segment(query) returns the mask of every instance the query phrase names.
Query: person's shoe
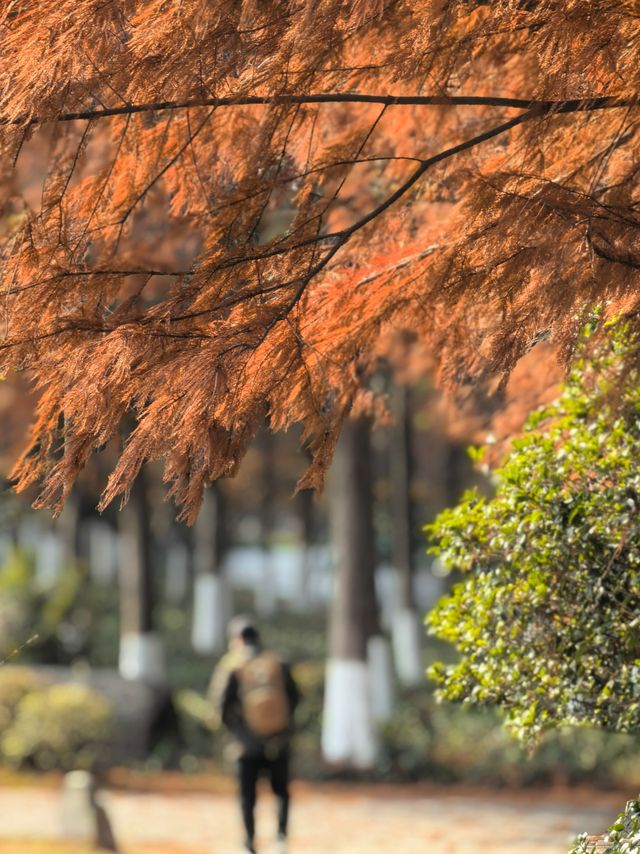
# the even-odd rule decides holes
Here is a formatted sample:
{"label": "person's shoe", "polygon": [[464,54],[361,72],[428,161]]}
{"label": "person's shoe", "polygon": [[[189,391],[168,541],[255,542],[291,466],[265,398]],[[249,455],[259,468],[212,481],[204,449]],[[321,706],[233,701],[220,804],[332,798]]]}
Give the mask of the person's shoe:
{"label": "person's shoe", "polygon": [[288,854],[289,849],[288,849],[286,836],[282,835],[278,835],[276,840],[275,851],[278,854]]}
{"label": "person's shoe", "polygon": [[243,848],[243,850],[242,848],[243,854],[256,854],[256,849],[253,843],[249,842],[247,842]]}

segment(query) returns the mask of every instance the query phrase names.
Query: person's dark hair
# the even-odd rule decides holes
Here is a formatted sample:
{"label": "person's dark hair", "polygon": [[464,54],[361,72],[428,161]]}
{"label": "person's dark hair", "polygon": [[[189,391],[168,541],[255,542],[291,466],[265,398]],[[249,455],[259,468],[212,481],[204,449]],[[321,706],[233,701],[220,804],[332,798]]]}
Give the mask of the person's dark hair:
{"label": "person's dark hair", "polygon": [[255,626],[250,625],[245,627],[242,631],[240,636],[246,645],[253,646],[257,646],[259,642],[259,634]]}
{"label": "person's dark hair", "polygon": [[247,646],[257,646],[259,642],[259,633],[252,619],[249,616],[243,615],[232,618],[228,626],[227,632],[229,640],[236,639],[241,639]]}

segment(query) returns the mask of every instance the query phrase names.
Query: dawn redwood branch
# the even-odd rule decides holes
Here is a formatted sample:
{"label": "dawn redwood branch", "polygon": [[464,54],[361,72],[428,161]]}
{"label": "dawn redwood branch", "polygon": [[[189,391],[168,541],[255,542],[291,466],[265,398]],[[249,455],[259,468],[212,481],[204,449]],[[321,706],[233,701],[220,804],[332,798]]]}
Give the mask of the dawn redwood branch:
{"label": "dawn redwood branch", "polygon": [[[284,245],[250,256],[236,256],[222,260],[206,273],[210,275],[242,263],[264,260],[315,244],[330,241],[335,242],[323,256],[300,281],[293,280],[266,288],[256,289],[223,301],[212,307],[170,318],[170,322],[178,322],[218,312],[268,291],[279,291],[296,284],[298,285],[284,311],[274,318],[269,327],[288,316],[302,297],[312,279],[320,273],[354,234],[379,216],[407,193],[431,167],[461,152],[468,150],[529,120],[540,115],[540,108],[534,108],[519,115],[453,147],[446,149],[427,159],[421,160],[419,165],[402,185],[382,203],[347,228],[340,231],[305,239],[293,245]],[[141,271],[121,271],[120,275],[132,275]],[[23,342],[18,341],[3,345],[0,349]],[[157,271],[157,275],[171,275],[171,273],[161,273]],[[143,322],[150,322],[148,316]],[[89,271],[83,271],[86,276]]]}
{"label": "dawn redwood branch", "polygon": [[522,113],[510,120],[494,127],[453,147],[444,150],[433,156],[422,161],[405,182],[382,203],[344,230],[326,236],[334,238],[336,242],[312,270],[304,277],[285,310],[284,317],[288,316],[301,299],[310,281],[327,266],[330,261],[354,234],[379,216],[404,196],[422,177],[431,167],[459,153],[472,148],[494,137],[501,135],[514,127],[540,115],[540,108],[533,108]]}
{"label": "dawn redwood branch", "polygon": [[136,207],[148,194],[152,188],[162,177],[177,161],[185,152],[209,121],[215,110],[213,107],[194,131],[189,131],[188,136],[186,141],[175,154],[169,160],[128,206],[119,223],[121,233],[128,218]]}
{"label": "dawn redwood branch", "polygon": [[599,257],[610,262],[628,267],[636,270],[640,270],[640,260],[629,253],[620,254],[601,245],[590,239],[589,242],[595,254]]}
{"label": "dawn redwood branch", "polygon": [[639,98],[622,98],[615,96],[601,96],[588,98],[559,100],[542,100],[488,96],[449,96],[435,95],[427,96],[411,95],[407,96],[366,94],[339,92],[335,93],[301,94],[285,94],[258,96],[237,96],[188,99],[181,101],[162,101],[137,104],[126,104],[117,107],[92,109],[63,113],[57,116],[25,116],[14,119],[0,118],[0,124],[40,124],[48,122],[66,122],[80,120],[89,120],[142,113],[205,107],[215,108],[258,105],[293,105],[335,103],[363,103],[395,106],[489,106],[530,110],[535,109],[543,113],[569,113],[638,106]]}
{"label": "dawn redwood branch", "polygon": [[429,158],[422,160],[420,164],[400,187],[383,202],[343,231],[333,235],[345,242],[356,232],[376,218],[406,194],[421,177],[433,166],[457,154],[470,149],[494,137],[501,135],[514,127],[540,115],[540,108],[532,108],[501,124],[496,126],[457,145],[444,150]]}
{"label": "dawn redwood branch", "polygon": [[[278,246],[261,253],[250,256],[236,256],[219,261],[209,273],[214,273],[238,264],[266,259],[287,253],[307,246],[329,241],[335,241],[333,246],[313,270],[311,278],[323,269],[340,248],[347,243],[353,234],[375,219],[406,194],[431,167],[457,154],[470,149],[494,137],[501,135],[514,127],[540,115],[542,111],[538,108],[533,108],[522,113],[507,121],[496,126],[453,147],[446,149],[431,157],[420,161],[419,165],[399,188],[378,206],[350,226],[340,231],[321,234],[302,240],[295,244]],[[296,292],[295,305],[306,287],[310,277],[306,276]]]}
{"label": "dawn redwood branch", "polygon": [[180,277],[189,275],[192,271],[186,270],[167,271],[151,269],[113,269],[109,270],[97,269],[93,270],[60,271],[43,279],[36,280],[24,285],[0,290],[0,294],[4,297],[14,295],[69,278],[84,277],[97,277],[101,276],[112,277],[121,277],[144,276],[149,278],[166,276],[171,277]]}
{"label": "dawn redwood branch", "polygon": [[30,335],[24,338],[17,338],[6,340],[0,342],[0,351],[11,349],[17,346],[21,346],[27,342],[37,343],[67,333],[86,333],[91,334],[112,332],[113,328],[100,327],[96,325],[89,325],[85,322],[72,320],[63,326],[35,335]]}
{"label": "dawn redwood branch", "polygon": [[[340,231],[305,239],[294,245],[274,248],[253,256],[236,256],[219,262],[210,273],[253,260],[263,260],[314,244],[329,241],[335,241],[322,258],[302,277],[289,302],[269,323],[261,340],[263,340],[276,323],[286,319],[299,302],[311,281],[324,269],[344,245],[348,243],[353,235],[382,214],[409,191],[431,167],[457,154],[475,147],[490,139],[500,135],[525,122],[543,115],[547,115],[551,112],[540,106],[535,106],[509,120],[491,128],[486,131],[420,162],[420,164],[400,187],[384,201],[350,226]],[[178,322],[194,317],[211,314],[263,293],[264,289],[238,295],[229,303],[222,302],[210,308],[169,319],[169,322]],[[35,340],[52,337],[78,327],[69,325],[38,336]],[[293,281],[273,285],[268,291],[278,291],[297,283]],[[21,344],[25,340],[14,340],[0,344],[2,350]],[[171,275],[170,272],[153,271],[151,275]],[[602,257],[608,257],[598,248],[593,250]],[[141,271],[126,271],[123,275],[132,275]],[[113,332],[112,327],[94,331]],[[554,113],[568,112],[568,109],[556,109]],[[619,258],[611,259],[620,262]],[[86,329],[79,331],[93,331]]]}

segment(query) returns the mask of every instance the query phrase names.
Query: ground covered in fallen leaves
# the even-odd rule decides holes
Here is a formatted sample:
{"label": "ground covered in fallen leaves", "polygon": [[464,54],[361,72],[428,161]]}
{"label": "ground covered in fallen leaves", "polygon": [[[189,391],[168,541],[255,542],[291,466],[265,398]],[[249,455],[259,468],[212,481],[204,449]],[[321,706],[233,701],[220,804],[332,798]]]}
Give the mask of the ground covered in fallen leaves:
{"label": "ground covered in fallen leaves", "polygon": [[[566,854],[571,839],[578,831],[602,831],[632,793],[566,789],[502,791],[423,785],[412,786],[298,785],[294,788],[290,854],[386,854],[391,851],[401,854],[530,854]],[[122,854],[235,854],[241,850],[237,804],[227,785],[204,787],[178,785],[175,780],[156,780],[154,785],[109,789],[104,792],[104,803]],[[15,785],[0,781],[0,854],[89,854],[90,848],[60,839],[60,794],[58,786]],[[259,852],[271,851],[275,818],[272,797],[266,787],[261,790],[258,812]]]}

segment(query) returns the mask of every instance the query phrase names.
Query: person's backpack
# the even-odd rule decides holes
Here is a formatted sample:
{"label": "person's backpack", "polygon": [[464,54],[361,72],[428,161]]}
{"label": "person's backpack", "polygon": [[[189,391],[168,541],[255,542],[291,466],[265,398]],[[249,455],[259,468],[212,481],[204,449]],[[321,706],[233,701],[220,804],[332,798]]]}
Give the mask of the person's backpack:
{"label": "person's backpack", "polygon": [[290,708],[285,686],[285,681],[282,663],[275,655],[268,653],[261,653],[247,661],[237,670],[243,716],[251,731],[261,737],[269,737],[283,732],[288,728],[290,721]]}

